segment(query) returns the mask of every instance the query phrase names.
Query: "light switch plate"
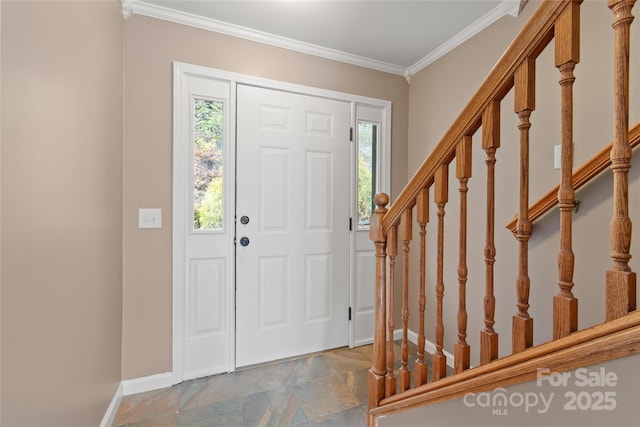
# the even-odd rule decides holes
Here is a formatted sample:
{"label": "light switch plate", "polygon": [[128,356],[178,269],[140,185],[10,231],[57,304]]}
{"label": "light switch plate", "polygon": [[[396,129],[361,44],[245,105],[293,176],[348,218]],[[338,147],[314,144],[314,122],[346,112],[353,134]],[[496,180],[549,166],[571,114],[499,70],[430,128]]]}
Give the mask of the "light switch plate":
{"label": "light switch plate", "polygon": [[[554,169],[556,170],[560,170],[562,166],[561,167],[562,161],[562,151],[561,146],[559,143],[558,145],[554,145]],[[572,149],[572,153],[575,159],[575,141],[572,145],[573,151]]]}
{"label": "light switch plate", "polygon": [[161,208],[139,208],[138,213],[138,228],[161,228],[162,223],[161,216]]}
{"label": "light switch plate", "polygon": [[554,169],[557,170],[561,169],[561,145],[554,145]]}

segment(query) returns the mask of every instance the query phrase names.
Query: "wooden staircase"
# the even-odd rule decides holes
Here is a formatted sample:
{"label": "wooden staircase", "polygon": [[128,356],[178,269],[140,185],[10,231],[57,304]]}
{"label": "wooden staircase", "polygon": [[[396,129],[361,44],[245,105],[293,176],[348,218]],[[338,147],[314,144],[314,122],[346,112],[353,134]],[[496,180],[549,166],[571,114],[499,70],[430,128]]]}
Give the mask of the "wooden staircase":
{"label": "wooden staircase", "polygon": [[[580,0],[551,0],[542,2],[459,116],[389,209],[389,196],[379,193],[375,198],[377,208],[372,215],[370,233],[376,248],[376,308],[373,364],[369,372],[369,425],[376,425],[379,416],[460,397],[466,393],[495,389],[535,378],[537,367],[544,367],[559,372],[640,352],[640,312],[636,311],[636,275],[629,266],[632,224],[629,215],[629,172],[633,147],[640,142],[640,123],[629,129],[629,81],[630,29],[636,0],[607,0],[613,13],[614,65],[614,134],[612,144],[575,172],[573,165],[573,102],[574,70],[580,59]],[[578,300],[574,294],[573,210],[576,189],[592,180],[609,165],[613,175],[613,215],[611,219],[611,266],[602,276],[606,322],[581,330],[578,326]],[[495,327],[496,295],[494,284],[497,273],[495,237],[496,153],[501,144],[500,113],[504,98],[512,91],[518,121],[520,151],[518,215],[507,227],[513,231],[518,246],[515,308],[511,328],[512,354],[499,357],[499,335]],[[535,79],[538,56],[553,42],[561,99],[560,113],[562,154],[560,184],[536,204],[529,206],[529,174],[530,116],[536,105]],[[533,222],[555,205],[559,207],[557,292],[552,301],[553,332],[551,341],[534,346],[534,321],[530,314],[529,242],[533,231]],[[486,238],[484,249],[484,295],[482,300],[467,301],[467,246],[469,206],[468,199],[473,137],[481,129],[482,149],[486,156],[486,212],[473,213],[475,219],[484,216]],[[449,169],[453,163],[459,184],[458,268],[456,341],[453,347],[453,361],[448,360],[444,347],[445,239],[445,208],[449,200]],[[478,350],[479,366],[471,367],[471,347],[467,341],[468,303],[483,305],[484,315]],[[429,283],[425,270],[427,255],[427,225],[430,221],[429,202],[431,194],[436,207],[434,283]],[[409,316],[417,307],[417,356],[412,370],[408,359]],[[425,348],[428,317],[433,319],[434,352],[428,357]],[[401,334],[399,369],[395,367],[394,338],[398,318]],[[426,313],[427,285],[434,288],[434,314]],[[415,224],[419,255],[412,256],[411,245]],[[397,289],[402,296],[401,302],[394,299]],[[453,366],[453,373],[447,376],[447,365]]]}

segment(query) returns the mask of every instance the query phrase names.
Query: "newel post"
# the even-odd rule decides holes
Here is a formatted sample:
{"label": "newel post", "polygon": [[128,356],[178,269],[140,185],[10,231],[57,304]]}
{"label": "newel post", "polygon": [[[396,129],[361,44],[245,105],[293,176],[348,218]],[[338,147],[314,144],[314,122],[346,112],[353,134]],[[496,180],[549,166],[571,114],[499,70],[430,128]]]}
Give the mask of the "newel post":
{"label": "newel post", "polygon": [[372,409],[378,406],[379,402],[385,397],[385,385],[386,363],[385,356],[386,334],[385,329],[386,325],[386,237],[382,224],[382,220],[387,211],[386,206],[389,201],[389,196],[383,192],[375,195],[375,203],[377,207],[372,214],[370,224],[370,239],[374,242],[376,254],[375,327],[373,350],[373,363],[368,375],[368,408]]}

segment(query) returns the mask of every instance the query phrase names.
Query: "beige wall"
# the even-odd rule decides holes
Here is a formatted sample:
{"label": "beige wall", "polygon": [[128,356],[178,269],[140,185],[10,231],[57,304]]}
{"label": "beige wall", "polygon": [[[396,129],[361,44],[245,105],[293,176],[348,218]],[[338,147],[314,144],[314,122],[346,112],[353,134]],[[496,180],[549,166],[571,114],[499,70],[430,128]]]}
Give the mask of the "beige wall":
{"label": "beige wall", "polygon": [[[536,3],[530,1],[519,18],[505,17],[415,76],[410,84],[408,168],[411,175],[448,128],[507,46],[534,10]],[[581,62],[577,65],[575,86],[574,165],[580,166],[612,140],[612,118],[612,14],[603,0],[582,3],[582,23]],[[517,272],[517,242],[504,227],[517,212],[519,141],[512,92],[503,101],[501,111],[501,148],[497,151],[496,200],[496,330],[501,334],[500,355],[510,352],[511,317],[515,314],[515,279]],[[579,212],[574,215],[575,293],[580,300],[579,325],[585,327],[604,320],[604,274],[610,263],[609,224],[612,208],[610,195],[612,186],[610,175],[576,195],[582,202]],[[553,145],[560,144],[560,114],[559,73],[553,64],[553,45],[539,57],[536,77],[537,91],[536,109],[531,116],[531,202],[535,201],[558,183],[560,173],[553,168]],[[484,247],[485,243],[486,158],[478,132],[473,143],[473,176],[469,182],[468,306],[469,316],[468,340],[472,348],[472,364],[477,364],[479,331],[484,326],[482,300],[485,283]],[[534,318],[534,343],[540,343],[551,339],[551,299],[557,292],[558,213],[557,209],[535,224],[530,244],[531,314]],[[451,164],[449,176],[449,202],[446,208],[445,249],[445,349],[452,351],[456,336],[459,201],[455,164]],[[433,239],[428,249],[428,314],[434,313],[433,289],[436,271],[435,266],[437,219],[433,208],[428,233]],[[639,62],[636,54],[632,66],[631,124],[640,120]],[[639,194],[638,169],[631,169],[632,194]],[[640,33],[637,24],[632,31],[632,46],[640,46]],[[639,200],[631,200],[632,217],[637,216]],[[637,254],[640,247],[635,238],[631,252]],[[433,341],[433,326],[426,329]],[[416,330],[417,324],[413,315],[412,328]]]}
{"label": "beige wall", "polygon": [[[362,68],[155,19],[135,15],[125,21],[125,88],[124,185],[124,296],[123,331],[123,380],[171,371],[172,361],[171,205],[172,201],[172,62],[177,61],[260,77],[388,100],[392,101],[392,192],[396,195],[406,182],[408,99],[408,84],[403,77]],[[163,227],[159,230],[140,230],[136,228],[137,209],[142,207],[158,207],[163,209]]]}
{"label": "beige wall", "polygon": [[122,21],[120,1],[78,2],[22,2],[2,1],[2,142],[1,171],[2,234],[1,245],[2,269],[2,416],[0,423],[4,426],[81,426],[98,425],[113,397],[121,377],[122,261],[121,217],[122,207]]}

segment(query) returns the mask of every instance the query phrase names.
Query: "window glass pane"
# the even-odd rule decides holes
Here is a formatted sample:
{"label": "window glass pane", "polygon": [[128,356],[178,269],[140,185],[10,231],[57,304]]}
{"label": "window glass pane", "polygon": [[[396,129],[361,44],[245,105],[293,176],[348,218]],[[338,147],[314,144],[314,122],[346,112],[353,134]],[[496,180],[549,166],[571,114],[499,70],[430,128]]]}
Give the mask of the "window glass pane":
{"label": "window glass pane", "polygon": [[221,229],[223,224],[223,205],[224,201],[223,184],[223,149],[224,145],[223,136],[224,111],[222,102],[195,98],[193,139],[194,149],[194,197],[193,214],[195,230],[212,230]]}
{"label": "window glass pane", "polygon": [[358,179],[357,202],[357,225],[361,228],[369,226],[370,217],[374,208],[374,202],[373,197],[375,193],[376,173],[377,128],[377,124],[366,122],[359,122],[357,139],[358,143]]}

